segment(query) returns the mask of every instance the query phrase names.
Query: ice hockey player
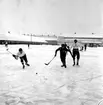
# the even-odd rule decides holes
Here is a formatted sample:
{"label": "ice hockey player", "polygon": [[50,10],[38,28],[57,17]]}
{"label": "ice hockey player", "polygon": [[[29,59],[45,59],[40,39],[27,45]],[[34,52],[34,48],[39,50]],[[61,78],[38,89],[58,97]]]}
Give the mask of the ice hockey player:
{"label": "ice hockey player", "polygon": [[[23,66],[23,70],[24,69],[26,64],[28,66],[30,66],[28,63],[27,57],[25,52],[24,52],[22,48],[19,48],[19,50],[17,54],[18,55],[14,55],[13,53],[13,57],[16,59],[18,59],[19,56],[21,62]],[[24,66],[24,61],[25,63],[25,64]]]}
{"label": "ice hockey player", "polygon": [[77,58],[77,62],[76,65],[79,65],[80,54],[79,49],[80,51],[81,46],[75,38],[73,45],[71,46],[72,50],[73,58],[73,66],[75,66],[75,58]]}
{"label": "ice hockey player", "polygon": [[84,49],[86,52],[87,48],[87,44],[84,44]]}
{"label": "ice hockey player", "polygon": [[72,56],[71,50],[70,52],[69,46],[68,48],[66,44],[61,44],[61,48],[60,46],[57,50],[56,48],[55,55],[56,56],[58,51],[60,51],[60,58],[62,63],[61,67],[65,67],[66,69],[66,59],[67,51],[69,51]]}

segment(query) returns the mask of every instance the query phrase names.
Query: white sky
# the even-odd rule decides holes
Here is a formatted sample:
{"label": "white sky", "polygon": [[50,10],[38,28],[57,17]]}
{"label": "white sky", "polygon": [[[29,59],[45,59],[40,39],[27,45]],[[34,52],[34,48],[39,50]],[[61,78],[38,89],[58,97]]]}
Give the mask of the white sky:
{"label": "white sky", "polygon": [[20,33],[19,32],[31,33],[40,34],[65,33],[75,33],[73,32],[82,33],[91,33],[93,32],[98,33],[103,32],[102,30],[103,28],[103,0],[0,0],[0,32],[3,33],[8,31]]}

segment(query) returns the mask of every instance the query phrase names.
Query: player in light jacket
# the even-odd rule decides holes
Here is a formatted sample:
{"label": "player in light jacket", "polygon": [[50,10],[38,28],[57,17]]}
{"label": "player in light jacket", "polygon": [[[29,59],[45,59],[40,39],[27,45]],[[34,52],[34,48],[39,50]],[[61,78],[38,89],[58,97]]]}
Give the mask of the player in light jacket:
{"label": "player in light jacket", "polygon": [[79,65],[80,54],[79,50],[80,52],[81,46],[75,38],[73,45],[71,46],[72,50],[73,60],[73,67],[75,64],[75,60],[77,57],[77,61],[76,65]]}
{"label": "player in light jacket", "polygon": [[[22,48],[19,48],[19,50],[17,54],[18,55],[14,55],[13,53],[13,57],[16,59],[18,59],[19,56],[21,62],[23,66],[23,70],[24,69],[26,64],[28,66],[30,66],[28,63],[27,57],[25,52],[24,52]],[[24,61],[25,63],[25,64],[24,66]]]}

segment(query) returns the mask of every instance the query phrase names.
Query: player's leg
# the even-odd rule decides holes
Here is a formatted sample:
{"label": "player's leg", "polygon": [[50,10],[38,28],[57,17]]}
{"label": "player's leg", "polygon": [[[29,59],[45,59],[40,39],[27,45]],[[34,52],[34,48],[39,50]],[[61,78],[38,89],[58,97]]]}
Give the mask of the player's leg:
{"label": "player's leg", "polygon": [[73,50],[73,67],[75,64],[75,58],[76,54],[75,50]]}
{"label": "player's leg", "polygon": [[23,57],[24,60],[26,65],[29,66],[30,66],[28,63],[28,62],[27,58],[26,53]]}
{"label": "player's leg", "polygon": [[25,66],[23,60],[22,56],[21,58],[20,56],[20,60],[22,64],[24,70]]}
{"label": "player's leg", "polygon": [[77,55],[77,65],[79,65],[80,54],[78,50]]}

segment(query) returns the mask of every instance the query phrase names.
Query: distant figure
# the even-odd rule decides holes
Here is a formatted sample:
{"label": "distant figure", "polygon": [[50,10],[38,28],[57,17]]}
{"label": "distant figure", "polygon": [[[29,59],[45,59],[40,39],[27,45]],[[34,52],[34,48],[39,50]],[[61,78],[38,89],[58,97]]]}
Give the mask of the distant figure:
{"label": "distant figure", "polygon": [[87,48],[87,44],[84,44],[84,49],[86,52]]}
{"label": "distant figure", "polygon": [[28,50],[30,46],[30,45],[29,43],[28,46]]}
{"label": "distant figure", "polygon": [[73,66],[75,66],[75,58],[77,58],[77,62],[76,65],[79,65],[80,54],[79,49],[80,51],[80,46],[77,40],[75,38],[73,45],[71,46],[72,48],[73,60]]}
{"label": "distant figure", "polygon": [[[25,52],[24,52],[22,48],[19,48],[19,50],[17,54],[18,55],[14,55],[12,56],[16,59],[18,59],[18,57],[19,57],[23,67],[24,70],[26,64],[28,66],[30,66],[28,63],[27,57]],[[25,61],[25,65],[24,64]]]}
{"label": "distant figure", "polygon": [[67,48],[66,44],[61,44],[61,48],[60,46],[55,52],[55,56],[56,56],[58,51],[60,51],[60,58],[62,63],[61,67],[65,67],[66,69],[66,58],[67,52],[68,50],[71,54],[70,48],[69,50],[69,47]]}
{"label": "distant figure", "polygon": [[8,42],[5,42],[5,47],[8,48]]}

